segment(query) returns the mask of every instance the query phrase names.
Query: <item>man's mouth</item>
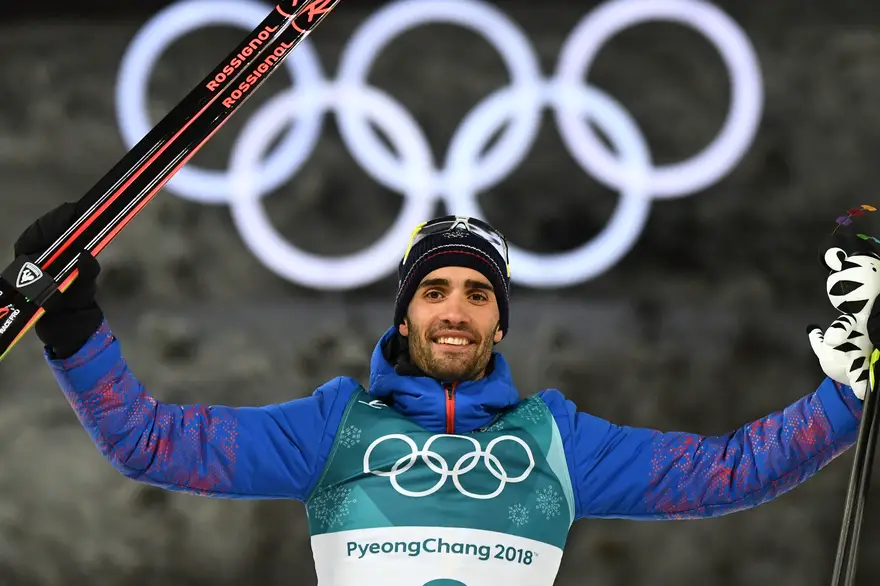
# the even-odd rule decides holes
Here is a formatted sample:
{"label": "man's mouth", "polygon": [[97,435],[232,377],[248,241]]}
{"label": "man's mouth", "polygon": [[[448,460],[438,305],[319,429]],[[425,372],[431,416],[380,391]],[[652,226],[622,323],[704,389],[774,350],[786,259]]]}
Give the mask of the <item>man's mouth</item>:
{"label": "man's mouth", "polygon": [[435,344],[453,346],[467,346],[472,344],[473,342],[467,338],[451,336],[443,336],[432,339]]}

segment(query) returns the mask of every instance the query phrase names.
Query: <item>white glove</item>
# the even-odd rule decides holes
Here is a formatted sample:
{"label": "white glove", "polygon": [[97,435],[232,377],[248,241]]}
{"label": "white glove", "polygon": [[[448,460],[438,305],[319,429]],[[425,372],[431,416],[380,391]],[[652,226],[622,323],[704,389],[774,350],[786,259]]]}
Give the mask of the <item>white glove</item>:
{"label": "white glove", "polygon": [[827,376],[841,384],[850,386],[856,396],[863,400],[869,387],[870,359],[874,349],[868,330],[868,320],[871,315],[875,301],[880,293],[880,258],[865,254],[848,255],[841,248],[830,248],[824,255],[825,264],[831,271],[826,282],[826,291],[833,306],[843,313],[824,332],[817,326],[808,326],[808,335],[812,349],[819,359],[820,365]]}
{"label": "white glove", "polygon": [[818,358],[822,369],[827,376],[841,384],[850,386],[856,396],[863,400],[868,389],[870,357],[873,349],[866,331],[866,320],[860,321],[850,314],[842,314],[824,333],[818,326],[809,326],[808,335],[812,349]]}

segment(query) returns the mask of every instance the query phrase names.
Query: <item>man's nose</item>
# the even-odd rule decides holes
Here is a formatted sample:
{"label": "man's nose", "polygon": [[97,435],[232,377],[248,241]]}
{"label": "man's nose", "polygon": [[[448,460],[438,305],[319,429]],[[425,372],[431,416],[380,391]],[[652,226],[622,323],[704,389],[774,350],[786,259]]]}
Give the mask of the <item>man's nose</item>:
{"label": "man's nose", "polygon": [[442,320],[455,325],[466,323],[469,321],[469,315],[467,311],[467,301],[456,295],[450,295],[442,306],[442,310],[439,316]]}

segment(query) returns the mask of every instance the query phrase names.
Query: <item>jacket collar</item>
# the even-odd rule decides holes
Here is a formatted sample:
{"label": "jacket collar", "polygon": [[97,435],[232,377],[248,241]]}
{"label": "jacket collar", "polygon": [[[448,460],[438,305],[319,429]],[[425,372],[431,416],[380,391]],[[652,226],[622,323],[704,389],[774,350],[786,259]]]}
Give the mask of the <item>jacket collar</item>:
{"label": "jacket collar", "polygon": [[[433,378],[415,373],[411,375],[398,373],[386,357],[385,349],[397,334],[397,328],[391,327],[381,338],[375,347],[371,359],[370,394],[384,401],[397,411],[424,428],[437,433],[447,432],[447,391],[441,382]],[[454,433],[468,432],[489,424],[501,411],[518,403],[519,399],[508,365],[502,355],[496,352],[492,354],[493,367],[487,377],[474,381],[463,381],[456,384],[454,392]]]}

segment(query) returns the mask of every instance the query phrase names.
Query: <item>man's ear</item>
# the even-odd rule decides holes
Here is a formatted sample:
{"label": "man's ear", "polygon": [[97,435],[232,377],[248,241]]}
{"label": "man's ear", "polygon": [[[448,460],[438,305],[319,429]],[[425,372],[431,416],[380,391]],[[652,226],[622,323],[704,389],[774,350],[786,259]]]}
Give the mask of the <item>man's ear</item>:
{"label": "man's ear", "polygon": [[399,333],[404,337],[408,337],[408,326],[406,318],[404,318],[404,320],[400,325],[399,323],[398,329]]}
{"label": "man's ear", "polygon": [[496,344],[500,342],[503,337],[504,334],[500,327],[496,327],[496,331],[494,337],[494,341]]}

